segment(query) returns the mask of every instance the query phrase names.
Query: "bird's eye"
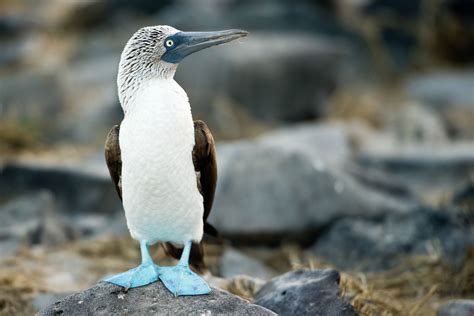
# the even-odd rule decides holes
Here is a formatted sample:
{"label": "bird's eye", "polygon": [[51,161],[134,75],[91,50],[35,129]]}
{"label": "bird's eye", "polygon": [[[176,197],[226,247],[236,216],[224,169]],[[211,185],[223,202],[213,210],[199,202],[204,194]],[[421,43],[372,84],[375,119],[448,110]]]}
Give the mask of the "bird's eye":
{"label": "bird's eye", "polygon": [[167,39],[165,43],[166,47],[172,47],[174,45],[174,41],[170,39]]}

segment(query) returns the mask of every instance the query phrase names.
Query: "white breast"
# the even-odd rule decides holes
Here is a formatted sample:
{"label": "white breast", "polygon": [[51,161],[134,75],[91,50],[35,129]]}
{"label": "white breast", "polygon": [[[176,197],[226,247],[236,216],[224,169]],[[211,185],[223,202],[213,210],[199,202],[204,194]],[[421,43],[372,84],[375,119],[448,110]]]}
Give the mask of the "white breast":
{"label": "white breast", "polygon": [[120,129],[120,143],[122,158],[122,180],[123,202],[128,226],[133,238],[149,242],[170,241],[182,244],[189,240],[200,241],[203,233],[203,201],[197,187],[196,176],[192,160],[192,152],[194,144],[194,127],[187,95],[181,87],[172,79],[154,79],[143,85],[128,105],[126,114]]}

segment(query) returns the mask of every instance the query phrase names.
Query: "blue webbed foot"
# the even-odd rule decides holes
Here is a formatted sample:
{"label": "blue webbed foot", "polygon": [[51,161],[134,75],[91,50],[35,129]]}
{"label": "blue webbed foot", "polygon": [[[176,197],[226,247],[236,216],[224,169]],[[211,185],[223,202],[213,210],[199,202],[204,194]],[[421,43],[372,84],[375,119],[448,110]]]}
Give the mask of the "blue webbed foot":
{"label": "blue webbed foot", "polygon": [[142,264],[142,265],[124,272],[104,279],[104,281],[118,285],[126,288],[126,289],[139,287],[147,285],[156,282],[158,279],[159,274],[155,265],[151,264],[146,265]]}
{"label": "blue webbed foot", "polygon": [[171,267],[161,267],[159,278],[168,290],[176,296],[191,295],[198,295],[209,294],[211,290],[205,281],[198,275],[192,271],[190,269],[188,266],[178,264],[177,266]]}
{"label": "blue webbed foot", "polygon": [[160,267],[160,273],[159,278],[168,290],[176,296],[210,294],[211,289],[203,279],[195,273],[191,271],[188,264],[192,241],[188,241],[185,245],[178,265],[171,267]]}
{"label": "blue webbed foot", "polygon": [[157,281],[159,276],[160,271],[160,267],[154,264],[152,259],[149,254],[147,245],[146,241],[141,241],[140,246],[142,259],[142,263],[137,267],[122,273],[104,279],[104,281],[118,285],[126,288],[126,289],[139,287],[147,285]]}

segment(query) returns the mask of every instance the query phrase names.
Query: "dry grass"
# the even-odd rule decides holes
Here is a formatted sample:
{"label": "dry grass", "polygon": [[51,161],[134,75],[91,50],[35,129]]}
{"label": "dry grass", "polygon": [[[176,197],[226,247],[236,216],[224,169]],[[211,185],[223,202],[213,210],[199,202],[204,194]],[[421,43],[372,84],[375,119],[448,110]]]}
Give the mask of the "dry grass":
{"label": "dry grass", "polygon": [[40,141],[40,137],[41,135],[39,126],[30,122],[22,122],[22,123],[12,120],[6,120],[2,119],[0,122],[0,149],[3,153],[8,152],[16,152],[37,147]]}
{"label": "dry grass", "polygon": [[[341,295],[354,306],[359,315],[429,316],[435,314],[440,305],[451,299],[460,298],[474,298],[474,249],[468,253],[463,265],[456,269],[442,262],[440,254],[434,253],[430,256],[410,257],[406,259],[404,263],[392,270],[386,271],[365,273],[352,271],[341,271]],[[275,250],[271,255],[263,259],[267,265],[280,273],[301,268],[332,268],[331,264],[320,259],[294,245],[287,245]],[[248,298],[252,298],[251,294],[245,284],[241,284],[242,292],[234,291],[240,287],[235,286],[233,293]]]}
{"label": "dry grass", "polygon": [[360,86],[346,87],[337,90],[331,97],[328,104],[328,111],[327,115],[329,120],[356,121],[364,122],[369,126],[377,129],[383,127],[386,122],[387,116],[387,112],[394,110],[405,104],[405,99],[398,90],[397,86],[393,86],[387,87],[380,86],[375,88],[371,87],[369,88]]}
{"label": "dry grass", "polygon": [[[460,268],[456,269],[443,263],[440,256],[408,257],[405,262],[393,270],[387,271],[367,273],[345,271],[341,273],[341,285],[342,295],[350,301],[360,315],[405,315],[409,316],[422,315],[434,315],[439,306],[450,299],[459,298],[474,298],[474,248],[468,254],[464,262]],[[307,267],[325,268],[329,265],[302,252],[292,261],[298,263],[292,268]]]}
{"label": "dry grass", "polygon": [[[105,275],[122,271],[131,267],[139,262],[139,252],[136,243],[129,238],[120,238],[109,237],[93,242],[75,242],[59,248],[44,250],[25,249],[16,256],[0,263],[0,314],[31,314],[32,309],[31,302],[32,298],[39,293],[54,292],[78,291],[90,286]],[[453,298],[474,298],[474,249],[468,255],[463,265],[457,270],[442,263],[439,255],[407,258],[406,262],[395,269],[388,271],[369,273],[346,271],[341,272],[341,295],[351,302],[360,315],[434,315],[439,305]],[[256,256],[278,273],[300,268],[330,268],[330,264],[319,259],[295,245],[287,245],[270,252],[268,251]],[[241,277],[223,283],[223,288],[246,299],[252,299],[262,284],[256,279]],[[49,279],[53,271],[57,276],[70,271],[71,261],[77,266],[82,266],[88,277],[79,274],[81,283],[63,285],[63,289]],[[206,248],[207,260],[211,270],[216,271],[223,248],[214,244]],[[152,249],[155,260],[163,265],[171,263],[158,246]]]}

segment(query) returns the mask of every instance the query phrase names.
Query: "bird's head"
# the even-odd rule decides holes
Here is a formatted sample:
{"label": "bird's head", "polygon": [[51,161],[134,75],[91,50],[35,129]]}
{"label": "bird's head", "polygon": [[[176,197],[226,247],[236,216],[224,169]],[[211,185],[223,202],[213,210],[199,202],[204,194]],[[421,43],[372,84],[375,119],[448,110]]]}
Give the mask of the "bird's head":
{"label": "bird's head", "polygon": [[123,106],[127,95],[131,95],[138,87],[143,80],[155,78],[172,78],[180,61],[187,56],[193,53],[206,48],[224,43],[246,36],[248,33],[242,30],[229,30],[209,32],[182,32],[170,26],[163,25],[140,28],[128,41],[122,53],[119,67],[118,82],[120,100]]}

